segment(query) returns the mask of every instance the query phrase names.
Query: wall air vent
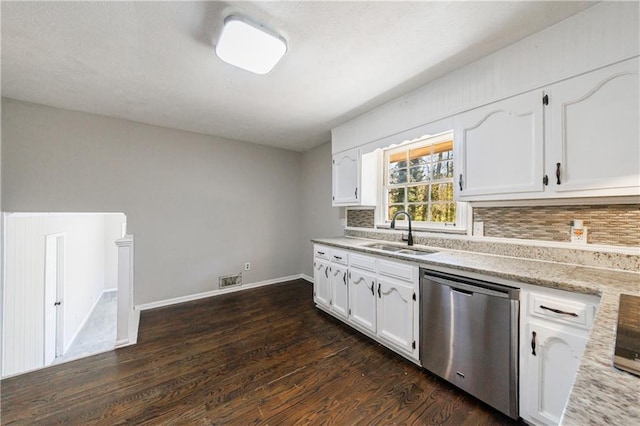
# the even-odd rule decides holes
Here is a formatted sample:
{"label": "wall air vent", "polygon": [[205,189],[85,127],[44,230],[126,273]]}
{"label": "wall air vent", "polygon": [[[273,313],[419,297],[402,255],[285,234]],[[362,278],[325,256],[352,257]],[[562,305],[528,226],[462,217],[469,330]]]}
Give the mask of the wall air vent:
{"label": "wall air vent", "polygon": [[240,286],[242,283],[242,273],[238,274],[225,276],[220,276],[219,279],[219,289],[228,288],[226,287]]}

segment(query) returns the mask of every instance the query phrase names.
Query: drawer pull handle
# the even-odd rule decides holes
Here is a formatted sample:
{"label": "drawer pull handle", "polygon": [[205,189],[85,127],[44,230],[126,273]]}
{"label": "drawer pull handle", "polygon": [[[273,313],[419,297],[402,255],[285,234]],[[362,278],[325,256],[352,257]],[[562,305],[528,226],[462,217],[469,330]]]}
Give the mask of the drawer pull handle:
{"label": "drawer pull handle", "polygon": [[318,251],[317,253],[320,255],[325,255],[325,252]]}
{"label": "drawer pull handle", "polygon": [[540,305],[540,308],[546,310],[559,314],[566,315],[574,317],[578,317],[579,315],[575,313],[571,312],[564,311],[552,308],[542,305]]}
{"label": "drawer pull handle", "polygon": [[347,274],[346,271],[343,275],[343,279],[344,285],[347,285],[346,278]]}
{"label": "drawer pull handle", "polygon": [[372,280],[372,284],[370,290],[371,288],[372,296],[373,294],[375,298],[374,283]]}
{"label": "drawer pull handle", "polygon": [[327,267],[325,267],[325,275],[327,279],[328,277],[328,272],[329,268]]}
{"label": "drawer pull handle", "polygon": [[379,282],[378,287],[378,295],[380,299],[381,297],[381,285]]}
{"label": "drawer pull handle", "polygon": [[342,260],[342,257],[338,256],[336,256],[334,255],[333,257],[338,260]]}
{"label": "drawer pull handle", "polygon": [[531,342],[532,354],[534,356],[536,356],[535,347],[536,349],[536,334],[538,334],[534,331],[532,331],[532,338]]}
{"label": "drawer pull handle", "polygon": [[560,185],[561,183],[561,163],[557,163],[556,166],[556,173],[555,171],[557,181],[557,185]]}

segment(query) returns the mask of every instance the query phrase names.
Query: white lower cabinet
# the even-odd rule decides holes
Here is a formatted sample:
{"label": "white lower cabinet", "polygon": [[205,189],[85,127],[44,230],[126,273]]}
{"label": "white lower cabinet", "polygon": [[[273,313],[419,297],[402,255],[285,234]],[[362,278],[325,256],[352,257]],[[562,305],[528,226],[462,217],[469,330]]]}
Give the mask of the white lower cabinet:
{"label": "white lower cabinet", "polygon": [[348,272],[347,253],[344,251],[330,248],[325,246],[314,245],[314,301],[316,305],[330,311],[337,316],[347,320],[348,317],[348,291],[347,276]]}
{"label": "white lower cabinet", "polygon": [[330,310],[336,315],[345,319],[348,317],[348,292],[347,275],[348,273],[346,265],[337,264],[332,262],[329,273],[330,277],[330,287],[331,291],[330,302]]}
{"label": "white lower cabinet", "polygon": [[375,273],[355,268],[351,268],[349,272],[349,315],[350,321],[368,331],[376,333],[376,321],[377,317],[376,308],[377,304],[376,295],[377,281]]}
{"label": "white lower cabinet", "polygon": [[523,291],[521,303],[520,392],[520,416],[529,423],[540,425],[556,425],[560,423],[585,347],[588,334],[598,301],[596,296],[565,294],[553,294],[530,291]]}
{"label": "white lower cabinet", "polygon": [[316,257],[314,261],[314,301],[317,305],[322,306],[328,309],[330,305],[329,303],[330,285],[329,273],[330,265],[330,261]]}
{"label": "white lower cabinet", "polygon": [[377,309],[378,336],[389,344],[411,355],[416,349],[416,334],[414,334],[414,311],[417,310],[417,305],[414,300],[415,291],[412,285],[384,277],[379,277],[377,293],[378,298]]}
{"label": "white lower cabinet", "polygon": [[[528,325],[527,339],[531,339],[534,343],[529,351],[527,365],[527,375],[529,382],[530,394],[528,398],[528,409],[529,419],[537,423],[548,425],[553,425],[559,423],[578,368],[586,342],[586,336],[561,330],[541,323],[532,321]],[[535,355],[533,348],[535,342]]]}
{"label": "white lower cabinet", "polygon": [[[384,345],[419,365],[418,341],[419,331],[419,316],[417,300],[418,284],[418,266],[351,252],[339,251],[316,245],[314,249],[314,300],[316,305]],[[348,258],[348,263],[339,263]]]}

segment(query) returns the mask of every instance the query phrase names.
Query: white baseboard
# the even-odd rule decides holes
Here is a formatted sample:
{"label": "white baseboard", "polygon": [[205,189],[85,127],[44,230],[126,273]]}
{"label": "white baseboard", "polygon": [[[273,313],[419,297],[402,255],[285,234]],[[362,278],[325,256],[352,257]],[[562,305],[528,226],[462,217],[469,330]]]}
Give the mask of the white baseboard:
{"label": "white baseboard", "polygon": [[305,274],[301,274],[300,278],[305,280],[311,283],[315,282],[314,281],[313,277],[309,276]]}
{"label": "white baseboard", "polygon": [[298,279],[303,279],[308,280],[306,275],[302,274],[298,274],[289,276],[247,284],[243,284],[239,286],[216,290],[185,296],[137,305],[135,306],[134,310],[138,312],[151,309],[168,306],[224,294],[232,293],[260,287],[268,285],[275,284]]}

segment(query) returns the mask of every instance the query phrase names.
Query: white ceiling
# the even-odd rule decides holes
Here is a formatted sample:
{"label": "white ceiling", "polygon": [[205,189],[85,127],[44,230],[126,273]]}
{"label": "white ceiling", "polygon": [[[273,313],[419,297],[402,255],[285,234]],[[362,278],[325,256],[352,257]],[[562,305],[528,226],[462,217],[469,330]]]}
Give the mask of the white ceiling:
{"label": "white ceiling", "polygon": [[[304,151],[330,140],[330,129],[404,93],[587,8],[594,3],[573,1],[499,2],[316,2],[305,1],[243,2],[1,2],[2,27],[1,88],[4,97],[104,115],[300,151]],[[240,12],[273,28],[288,41],[288,53],[269,75],[258,76],[229,66],[218,59],[213,50],[225,15]]]}

